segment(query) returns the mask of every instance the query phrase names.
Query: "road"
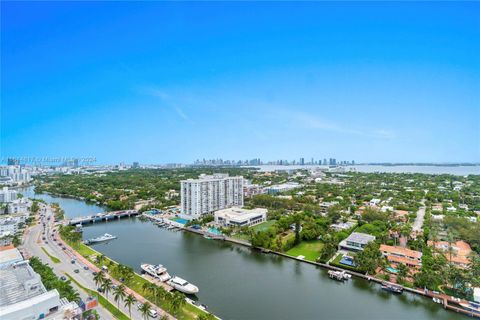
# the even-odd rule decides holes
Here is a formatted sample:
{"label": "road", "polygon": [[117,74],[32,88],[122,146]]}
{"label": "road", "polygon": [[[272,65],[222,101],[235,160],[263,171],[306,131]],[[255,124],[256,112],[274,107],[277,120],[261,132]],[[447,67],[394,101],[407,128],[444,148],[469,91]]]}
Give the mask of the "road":
{"label": "road", "polygon": [[412,230],[417,233],[422,231],[423,223],[424,223],[424,219],[426,208],[424,204],[425,204],[425,199],[424,199],[421,201],[422,205],[417,212],[417,215],[412,227]]}
{"label": "road", "polygon": [[[36,225],[31,227],[26,233],[23,246],[23,250],[27,252],[30,256],[37,256],[45,263],[49,264],[57,276],[62,276],[67,273],[83,286],[93,290],[97,288],[93,279],[93,271],[98,272],[98,268],[92,265],[87,265],[87,261],[83,260],[78,257],[68,248],[62,250],[62,245],[53,230],[53,210],[48,206],[42,204],[40,211],[45,213],[45,229],[41,221]],[[132,319],[143,319],[142,314],[137,310],[137,305],[143,301],[143,297],[137,296],[137,301],[131,310]],[[99,304],[96,310],[102,319],[114,319],[113,315],[107,310]],[[80,293],[82,300],[86,299],[88,294],[72,282],[72,286]],[[61,263],[53,263],[51,259],[45,253],[42,249],[43,248],[51,255],[60,259]],[[120,310],[128,316],[129,313],[122,300],[120,303]],[[110,291],[108,299],[113,305],[117,306],[117,304],[113,299],[113,295]],[[156,309],[160,316],[165,313],[160,309]],[[119,283],[112,278],[114,284],[119,285]],[[174,319],[170,315],[169,319]],[[76,268],[79,272],[75,273]],[[45,231],[45,235],[41,234]],[[45,236],[45,240],[41,239]]]}

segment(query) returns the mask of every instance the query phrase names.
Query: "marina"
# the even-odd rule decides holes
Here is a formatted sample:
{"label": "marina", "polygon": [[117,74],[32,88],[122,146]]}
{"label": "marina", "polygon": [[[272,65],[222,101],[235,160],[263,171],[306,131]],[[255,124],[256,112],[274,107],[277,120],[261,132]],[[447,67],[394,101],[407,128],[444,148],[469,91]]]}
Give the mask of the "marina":
{"label": "marina", "polygon": [[[132,267],[136,272],[141,273],[140,265],[146,261],[151,260],[153,253],[172,270],[192,281],[203,289],[195,296],[208,306],[210,311],[222,318],[229,319],[265,319],[269,318],[284,319],[318,319],[318,313],[329,319],[355,318],[360,319],[386,319],[383,315],[388,314],[390,319],[448,320],[467,319],[460,312],[468,312],[459,305],[450,307],[456,312],[444,311],[444,305],[433,302],[434,293],[427,292],[428,299],[407,291],[400,295],[389,294],[376,283],[355,277],[350,281],[341,283],[330,280],[327,271],[313,264],[297,261],[274,254],[265,254],[260,250],[252,249],[238,241],[241,246],[223,241],[210,241],[194,233],[202,233],[192,228],[188,228],[188,232],[173,232],[164,228],[159,228],[149,221],[131,217],[107,223],[103,222],[86,225],[83,229],[84,240],[106,233],[117,235],[117,239],[111,242],[94,244],[93,248],[119,262]],[[99,211],[97,207],[76,199],[55,197],[47,194],[34,195],[48,202],[58,202],[65,209],[67,217],[82,216],[82,212]],[[174,289],[164,283],[144,273],[144,278],[163,287],[168,291]],[[287,306],[279,306],[278,301],[287,297],[290,302]],[[28,188],[30,196],[34,196],[32,188]],[[368,304],[371,308],[361,308]]]}

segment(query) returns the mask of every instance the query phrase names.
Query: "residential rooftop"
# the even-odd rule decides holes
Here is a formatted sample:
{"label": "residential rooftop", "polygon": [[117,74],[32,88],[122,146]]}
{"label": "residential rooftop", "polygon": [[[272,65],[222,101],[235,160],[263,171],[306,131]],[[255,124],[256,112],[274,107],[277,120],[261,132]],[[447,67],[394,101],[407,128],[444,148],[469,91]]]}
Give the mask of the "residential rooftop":
{"label": "residential rooftop", "polygon": [[41,277],[29,266],[28,261],[21,261],[23,262],[16,263],[0,270],[0,307],[11,305],[37,296],[47,292],[41,281]]}

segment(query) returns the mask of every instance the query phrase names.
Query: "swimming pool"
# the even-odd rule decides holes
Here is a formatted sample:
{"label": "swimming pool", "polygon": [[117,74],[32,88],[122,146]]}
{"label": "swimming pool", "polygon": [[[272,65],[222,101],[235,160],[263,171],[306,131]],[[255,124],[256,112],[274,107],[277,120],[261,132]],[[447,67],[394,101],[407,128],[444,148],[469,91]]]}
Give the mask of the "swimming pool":
{"label": "swimming pool", "polygon": [[343,256],[341,260],[340,259],[340,264],[347,265],[347,266],[356,267],[356,265],[352,257],[348,256]]}
{"label": "swimming pool", "polygon": [[208,232],[212,234],[218,235],[222,235],[222,232],[219,230],[213,227],[212,227],[208,229]]}
{"label": "swimming pool", "polygon": [[386,268],[389,272],[394,273],[398,273],[398,270],[390,266]]}
{"label": "swimming pool", "polygon": [[185,224],[189,221],[188,220],[180,218],[171,218],[170,220],[183,224]]}

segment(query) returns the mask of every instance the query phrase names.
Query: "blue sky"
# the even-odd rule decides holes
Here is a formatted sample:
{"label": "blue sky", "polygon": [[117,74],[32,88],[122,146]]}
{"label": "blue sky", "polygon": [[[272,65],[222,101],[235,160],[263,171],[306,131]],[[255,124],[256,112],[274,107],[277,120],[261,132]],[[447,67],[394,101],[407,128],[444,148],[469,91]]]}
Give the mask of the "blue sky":
{"label": "blue sky", "polygon": [[264,3],[114,2],[1,2],[1,157],[96,157],[99,163],[139,161],[143,163],[191,162],[198,158],[249,159],[259,157],[263,159],[334,158],[357,161],[480,162],[480,3],[439,2],[355,3],[337,2],[315,3]]}

